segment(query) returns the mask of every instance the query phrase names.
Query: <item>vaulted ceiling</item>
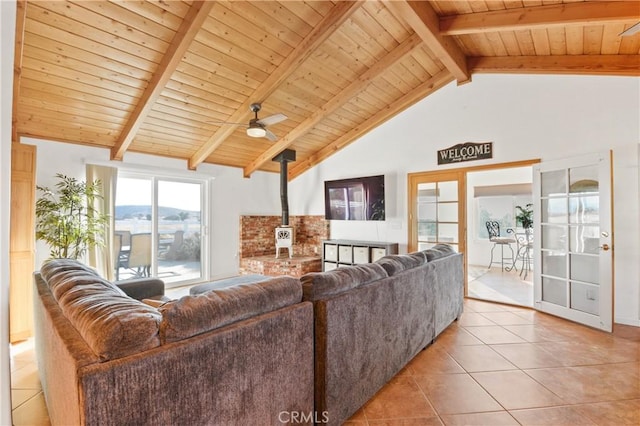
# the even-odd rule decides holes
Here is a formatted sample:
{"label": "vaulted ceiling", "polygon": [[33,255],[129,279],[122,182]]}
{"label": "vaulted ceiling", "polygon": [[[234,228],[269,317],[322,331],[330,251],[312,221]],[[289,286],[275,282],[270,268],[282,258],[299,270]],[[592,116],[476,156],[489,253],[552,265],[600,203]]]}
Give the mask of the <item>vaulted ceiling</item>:
{"label": "vaulted ceiling", "polygon": [[[289,179],[295,178],[364,134],[450,82],[472,84],[473,73],[535,73],[640,76],[640,33],[631,28],[640,21],[640,1],[475,0],[471,1],[385,1],[30,1],[18,1],[13,118],[13,141],[25,136],[109,148],[113,160],[121,160],[128,151],[185,159],[192,170],[204,162],[242,168],[246,177],[258,170],[277,171],[279,166],[271,160],[286,147],[297,151],[297,161],[289,166]],[[252,103],[261,103],[260,118],[282,113],[288,119],[268,126],[276,140],[246,136],[247,125],[254,114],[250,109]]]}

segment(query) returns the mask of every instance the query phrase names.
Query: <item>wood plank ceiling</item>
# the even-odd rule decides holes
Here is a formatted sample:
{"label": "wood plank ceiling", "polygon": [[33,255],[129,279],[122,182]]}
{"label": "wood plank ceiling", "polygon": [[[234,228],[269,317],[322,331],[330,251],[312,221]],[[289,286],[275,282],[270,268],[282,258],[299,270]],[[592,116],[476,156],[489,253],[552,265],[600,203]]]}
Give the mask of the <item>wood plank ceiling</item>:
{"label": "wood plank ceiling", "polygon": [[[18,1],[13,119],[13,141],[26,136],[108,148],[113,159],[119,160],[130,151],[184,159],[192,170],[203,162],[242,168],[246,177],[257,170],[278,171],[278,164],[270,160],[286,147],[297,151],[297,161],[288,167],[291,180],[385,121],[454,80],[470,84],[474,73],[555,73],[639,76],[640,72],[640,33],[624,36],[619,35],[640,21],[640,1],[475,0],[471,1],[363,1],[28,1]],[[261,102],[260,118],[281,112],[289,118],[268,128],[278,136],[277,141],[246,136],[246,125],[253,116],[249,105]]]}

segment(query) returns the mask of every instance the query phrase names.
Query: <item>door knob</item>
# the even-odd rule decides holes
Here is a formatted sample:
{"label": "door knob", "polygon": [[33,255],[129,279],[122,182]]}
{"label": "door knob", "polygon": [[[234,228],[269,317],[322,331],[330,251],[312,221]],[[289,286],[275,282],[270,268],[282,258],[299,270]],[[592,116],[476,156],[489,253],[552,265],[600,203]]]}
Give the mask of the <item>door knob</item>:
{"label": "door knob", "polygon": [[608,251],[610,248],[608,244],[604,244],[599,247],[599,248],[605,251]]}

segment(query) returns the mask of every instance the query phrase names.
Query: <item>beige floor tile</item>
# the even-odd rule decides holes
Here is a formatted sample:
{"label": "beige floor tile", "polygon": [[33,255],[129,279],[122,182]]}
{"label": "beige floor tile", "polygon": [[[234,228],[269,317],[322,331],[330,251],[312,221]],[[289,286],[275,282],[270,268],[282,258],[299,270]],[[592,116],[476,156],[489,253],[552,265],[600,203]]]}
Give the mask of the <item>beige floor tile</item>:
{"label": "beige floor tile", "polygon": [[50,423],[43,394],[39,392],[38,394],[14,410],[12,412],[13,426],[48,426]]}
{"label": "beige floor tile", "polygon": [[422,418],[404,419],[399,419],[377,420],[372,420],[368,421],[368,425],[373,426],[438,426],[442,426],[443,424],[437,416]]}
{"label": "beige floor tile", "polygon": [[632,425],[640,425],[640,399],[632,399],[634,400],[613,401],[597,403],[593,403],[582,405],[577,405],[578,409],[598,425],[607,426]]}
{"label": "beige floor tile", "polygon": [[513,312],[506,312],[490,312],[482,313],[482,315],[490,320],[496,324],[505,326],[506,325],[517,325],[532,324],[532,321],[521,316],[520,316]]}
{"label": "beige floor tile", "polygon": [[424,391],[439,415],[483,412],[496,411],[502,410],[502,408],[492,397],[467,374],[444,374],[440,375],[414,376],[420,387]]}
{"label": "beige floor tile", "polygon": [[626,363],[603,365],[526,370],[527,374],[560,397],[568,403],[573,404],[591,402],[601,402],[619,399],[635,399],[640,398],[640,362]]}
{"label": "beige floor tile", "polygon": [[41,389],[40,380],[38,374],[37,364],[33,363],[29,363],[23,367],[11,373],[11,385],[12,389]]}
{"label": "beige floor tile", "polygon": [[564,366],[570,366],[593,365],[607,363],[610,358],[608,353],[594,345],[577,341],[562,341],[560,342],[544,342],[534,343],[537,347],[542,349],[554,357],[561,361]]}
{"label": "beige floor tile", "polygon": [[39,389],[12,389],[11,394],[12,410],[23,404],[27,401],[32,398],[36,395],[41,392]]}
{"label": "beige floor tile", "polygon": [[367,421],[374,420],[412,418],[426,418],[436,416],[436,414],[429,402],[412,377],[402,376],[393,379],[382,388],[371,400],[367,402],[363,408]]}
{"label": "beige floor tile", "polygon": [[365,421],[366,423],[366,418],[364,412],[362,408],[360,408],[357,412],[352,415],[348,420],[351,421]]}
{"label": "beige floor tile", "polygon": [[465,299],[465,307],[474,312],[496,312],[505,311],[507,308],[503,305],[480,300],[472,299]]}
{"label": "beige floor tile", "polygon": [[422,351],[408,364],[407,369],[414,375],[436,374],[459,373],[464,373],[464,369],[450,356],[448,352],[434,345]]}
{"label": "beige floor tile", "polygon": [[518,368],[490,347],[485,345],[475,345],[473,346],[461,346],[450,349],[449,353],[455,360],[459,364],[468,372],[494,371],[518,369]]}
{"label": "beige floor tile", "polygon": [[502,411],[498,412],[476,413],[467,414],[443,415],[442,419],[445,425],[450,426],[480,426],[484,425],[489,426],[507,426],[518,425],[518,423],[507,411]]}
{"label": "beige floor tile", "polygon": [[519,343],[517,344],[508,344],[490,345],[491,348],[520,369],[559,367],[563,366],[563,361],[559,359],[543,349],[531,343]]}
{"label": "beige floor tile", "polygon": [[484,343],[478,339],[467,331],[462,327],[449,327],[437,337],[433,345],[435,347],[449,348],[454,346],[475,345],[481,345]]}
{"label": "beige floor tile", "polygon": [[543,425],[556,426],[560,425],[567,426],[571,425],[582,426],[597,425],[588,418],[584,415],[578,407],[574,406],[561,406],[559,407],[553,407],[533,409],[523,410],[516,410],[510,411],[511,415],[522,425]]}
{"label": "beige floor tile", "polygon": [[513,371],[490,372],[472,373],[471,376],[494,398],[507,410],[542,407],[560,405],[564,403],[559,397],[537,382],[520,370]]}
{"label": "beige floor tile", "polygon": [[504,325],[503,327],[507,330],[528,342],[560,341],[567,341],[568,337],[555,331],[551,328],[546,327],[538,324],[527,324],[523,325]]}
{"label": "beige floor tile", "polygon": [[465,327],[466,330],[486,344],[494,344],[517,343],[525,343],[525,340],[512,333],[500,326],[495,325],[493,326],[471,326]]}
{"label": "beige floor tile", "polygon": [[480,313],[474,312],[464,312],[460,318],[457,322],[459,326],[495,326],[496,324]]}

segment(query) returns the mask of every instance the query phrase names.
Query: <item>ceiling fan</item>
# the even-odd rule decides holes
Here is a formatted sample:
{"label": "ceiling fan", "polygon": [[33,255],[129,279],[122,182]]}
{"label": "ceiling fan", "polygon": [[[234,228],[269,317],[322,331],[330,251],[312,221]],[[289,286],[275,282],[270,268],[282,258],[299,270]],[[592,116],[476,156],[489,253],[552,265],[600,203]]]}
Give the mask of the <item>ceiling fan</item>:
{"label": "ceiling fan", "polygon": [[243,125],[247,127],[246,132],[247,135],[254,138],[265,137],[272,141],[277,141],[277,136],[266,127],[275,124],[285,120],[288,118],[285,114],[279,113],[262,118],[258,118],[258,113],[261,109],[261,103],[254,103],[250,105],[250,110],[255,113],[255,117],[251,119],[248,124],[244,123],[218,122],[220,124],[232,124]]}

